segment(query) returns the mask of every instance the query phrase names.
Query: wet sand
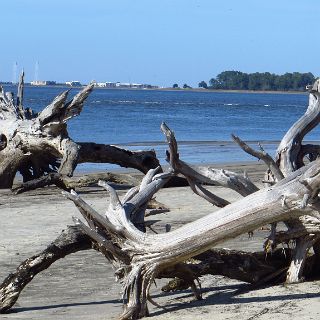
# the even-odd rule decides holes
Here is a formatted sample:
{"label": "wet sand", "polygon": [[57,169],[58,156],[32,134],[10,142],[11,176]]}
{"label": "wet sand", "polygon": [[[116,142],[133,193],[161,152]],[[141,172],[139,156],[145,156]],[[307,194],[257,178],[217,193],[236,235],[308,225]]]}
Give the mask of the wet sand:
{"label": "wet sand", "polygon": [[[78,252],[56,262],[47,270],[38,275],[23,291],[18,301],[10,313],[0,315],[0,319],[116,319],[122,310],[121,285],[115,282],[112,268],[102,255],[92,250]],[[178,293],[163,293],[160,289],[166,280],[156,281],[157,287],[153,286],[151,292],[155,301],[166,308],[166,310],[150,306],[152,319],[272,319],[278,317],[282,319],[320,319],[320,285],[318,281],[287,286],[277,286],[236,294],[238,288],[245,288],[246,284],[219,276],[206,276],[201,279],[204,300],[196,302],[189,290]],[[51,187],[14,196],[9,190],[0,190],[0,282],[25,259],[42,250],[68,225],[72,224],[72,216],[80,217],[72,202],[63,198],[58,188]],[[157,200],[166,204],[171,211],[146,218],[152,220],[159,220],[153,227],[159,232],[164,232],[166,222],[170,223],[174,229],[217,209],[192,193],[188,187],[164,189],[157,194]],[[219,246],[244,250],[258,250],[262,248],[263,238],[268,235],[266,230],[258,230],[250,240],[246,234]],[[107,196],[106,192],[97,187],[82,188],[79,192],[85,200],[101,213],[105,212]],[[252,180],[260,184],[265,169],[264,165],[254,162],[228,165],[228,169],[236,171],[247,171]],[[209,187],[213,192],[232,201],[242,197],[232,191],[219,187]],[[126,190],[119,190],[120,195],[124,194]]]}

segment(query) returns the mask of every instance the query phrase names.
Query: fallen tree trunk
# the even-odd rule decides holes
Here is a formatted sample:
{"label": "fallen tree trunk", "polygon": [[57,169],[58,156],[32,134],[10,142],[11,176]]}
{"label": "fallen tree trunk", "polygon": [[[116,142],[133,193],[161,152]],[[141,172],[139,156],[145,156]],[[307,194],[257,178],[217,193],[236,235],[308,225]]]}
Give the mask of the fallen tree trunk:
{"label": "fallen tree trunk", "polygon": [[[314,210],[318,210],[320,204],[318,201],[301,208],[301,201],[303,196],[311,191],[315,193],[319,192],[320,184],[320,159],[311,165],[283,180],[271,188],[259,191],[225,207],[211,214],[166,234],[147,235],[138,230],[131,222],[130,217],[143,208],[143,204],[161,187],[167,178],[166,175],[159,176],[142,188],[139,193],[126,202],[121,203],[113,190],[109,187],[105,186],[111,193],[111,202],[105,218],[97,214],[77,194],[65,194],[74,202],[91,227],[87,227],[77,220],[77,224],[95,241],[102,247],[111,252],[118,264],[122,264],[121,271],[124,275],[125,298],[127,299],[126,309],[122,315],[121,319],[140,318],[148,314],[147,301],[150,286],[154,278],[164,270],[197,255],[206,251],[218,243],[272,222],[286,220],[310,213]],[[118,254],[119,249],[126,255],[125,259]],[[284,205],[282,199],[285,193],[286,199]],[[130,261],[129,265],[123,261]]]}
{"label": "fallen tree trunk", "polygon": [[[320,80],[318,79],[313,85],[308,87],[309,93],[309,104],[307,109],[303,116],[295,122],[282,139],[277,150],[275,160],[284,176],[290,175],[291,173],[305,165],[305,157],[308,156],[310,161],[314,160],[320,155],[318,146],[311,145],[303,146],[303,140],[305,135],[318,125],[320,121]],[[299,282],[301,278],[306,261],[307,254],[309,250],[319,239],[313,235],[306,235],[296,239],[295,247],[293,257],[287,276],[286,283],[292,283]],[[304,221],[296,219],[286,223],[289,230],[304,227]],[[305,194],[305,202],[312,201],[313,194]],[[314,227],[320,227],[317,222]],[[309,220],[307,217],[303,220]]]}
{"label": "fallen tree trunk", "polygon": [[[252,283],[266,283],[271,280],[284,279],[285,272],[289,269],[287,280],[294,281],[306,272],[302,267],[306,262],[308,249],[314,244],[317,250],[319,218],[320,159],[293,172],[278,170],[282,166],[263,153],[257,153],[247,150],[256,156],[261,157],[267,164],[271,173],[269,183],[274,184],[260,191],[246,176],[242,177],[226,171],[216,171],[209,168],[193,169],[180,160],[176,143],[169,129],[164,124],[162,128],[166,135],[170,148],[168,159],[171,165],[167,172],[156,175],[155,170],[148,171],[139,188],[131,189],[121,201],[115,191],[104,183],[99,183],[110,192],[110,204],[105,216],[100,215],[74,192],[64,194],[73,201],[86,220],[87,225],[75,218],[77,225],[117,269],[116,274],[122,281],[124,288],[125,310],[120,319],[138,319],[148,314],[147,302],[149,298],[149,289],[154,278],[178,276],[196,291],[194,280],[205,272],[210,273],[216,272]],[[144,233],[145,227],[145,211],[148,202],[158,190],[179,173],[184,175],[195,193],[222,209],[171,232],[154,235]],[[250,231],[271,222],[273,227],[270,237],[275,245],[294,239],[297,244],[295,253],[291,256],[291,251],[287,250],[286,260],[279,263],[274,261],[269,265],[263,265],[256,256],[243,254],[250,262],[252,268],[246,269],[242,267],[245,263],[240,252],[230,255],[231,259],[225,261],[225,268],[218,268],[224,256],[229,256],[225,252],[219,251],[218,256],[208,256],[211,247],[243,233]],[[202,184],[213,184],[226,186],[233,189],[246,197],[241,200],[231,204],[209,192]],[[308,112],[301,122],[304,126],[312,128],[318,120],[317,112],[312,112],[312,117]],[[314,104],[318,104],[319,93],[318,85],[312,87],[310,101]],[[274,222],[285,221],[289,227],[285,232],[277,232]],[[63,166],[65,171],[71,169],[76,158],[71,152],[69,164]],[[290,134],[291,140],[295,140],[297,135],[302,141],[299,124],[298,130]],[[304,155],[311,150],[313,157],[318,148],[307,148],[300,147]],[[198,257],[201,263],[185,263],[193,257]],[[289,157],[295,154],[301,158],[301,153],[282,153],[282,157]],[[232,269],[233,265],[242,268],[244,272]],[[6,138],[1,138],[1,146],[6,146]],[[211,258],[211,267],[206,269],[207,263]],[[315,106],[310,104],[308,110],[314,110]],[[68,164],[68,155],[62,161]],[[77,150],[71,142],[71,150]],[[246,150],[240,139],[238,143]],[[311,215],[316,221],[309,220]],[[203,264],[201,257],[206,257]]]}
{"label": "fallen tree trunk", "polygon": [[[281,141],[277,149],[276,155],[274,160],[267,154],[263,150],[259,152],[252,149],[237,137],[233,136],[233,138],[243,150],[253,156],[263,160],[267,165],[269,169],[265,175],[266,178],[264,182],[269,186],[289,175],[305,165],[305,161],[309,162],[315,160],[320,154],[319,146],[309,144],[303,146],[303,139],[311,130],[319,124],[320,120],[320,94],[319,96],[320,83],[319,78],[313,85],[308,87],[309,93],[309,104],[307,109],[303,116],[294,123],[289,129]],[[318,241],[313,235],[320,233],[319,224],[319,214],[317,218],[311,219],[314,232],[310,233],[305,231],[310,228],[310,217],[304,217],[304,219],[291,219],[285,223],[288,228],[288,234],[293,234],[296,229],[305,229],[304,234],[299,237],[294,238],[295,244],[294,252],[291,264],[287,276],[286,283],[294,283],[300,281],[308,251]],[[312,201],[312,195],[306,193],[302,206],[309,201]],[[273,240],[269,243],[271,250],[274,246],[272,244]],[[305,223],[307,220],[307,226]]]}
{"label": "fallen tree trunk", "polygon": [[[285,279],[285,275],[290,263],[290,250],[277,249],[272,255],[266,255],[265,252],[248,252],[225,249],[211,249],[194,257],[188,261],[186,266],[193,277],[190,279],[194,280],[208,274],[215,275],[220,275],[248,283],[257,286],[268,284],[282,283]],[[174,267],[166,269],[157,277],[170,278],[175,274],[176,278],[163,287],[161,291],[176,291],[186,289],[191,286],[180,265],[175,265]],[[310,262],[309,266],[313,265]]]}
{"label": "fallen tree trunk", "polygon": [[159,166],[159,162],[154,151],[153,150],[147,151],[139,151],[137,152],[128,150],[112,145],[98,144],[94,143],[78,142],[79,147],[79,157],[76,163],[105,163],[116,164],[128,168],[133,168],[138,170],[143,173],[147,173],[151,168],[155,168]]}
{"label": "fallen tree trunk", "polygon": [[91,174],[87,174],[79,176],[67,177],[55,172],[53,172],[39,178],[19,184],[13,186],[12,191],[17,194],[43,187],[51,185],[55,185],[63,190],[69,191],[73,189],[98,185],[98,181],[102,179],[111,183],[130,186],[138,186],[141,181],[141,179],[136,178],[131,175],[127,174],[120,174],[108,172],[106,173]]}
{"label": "fallen tree trunk", "polygon": [[67,129],[67,121],[81,113],[84,102],[93,89],[93,85],[89,85],[82,90],[71,100],[67,101],[68,91],[63,92],[59,95],[44,109],[38,115],[23,106],[23,93],[24,73],[20,79],[18,96],[16,102],[12,93],[5,93],[1,86],[0,91],[0,188],[11,188],[16,173],[20,172],[25,182],[42,177],[50,173],[58,173],[65,177],[71,177],[78,163],[88,162],[117,164],[124,167],[136,168],[145,174],[149,169],[159,166],[159,162],[154,151],[129,151],[115,146],[91,143],[75,142],[69,137]]}
{"label": "fallen tree trunk", "polygon": [[[154,236],[142,236],[141,241],[133,238],[136,232],[139,239],[142,235],[129,224],[129,231],[121,227],[116,219],[114,227],[110,224],[111,230],[117,234],[117,244],[111,244],[113,236],[106,229],[102,230],[102,225],[108,225],[110,221],[98,215],[78,197],[70,195],[82,212],[90,222],[93,229],[85,229],[89,234],[94,233],[93,237],[85,234],[79,226],[69,228],[43,252],[28,259],[19,266],[16,272],[9,276],[0,287],[0,293],[2,304],[1,309],[3,313],[14,304],[25,285],[39,272],[50,266],[56,260],[76,251],[92,248],[96,243],[95,248],[101,250],[110,260],[110,246],[117,246],[125,241],[126,253],[115,249],[116,254],[115,259],[121,258],[122,266],[116,274],[124,276],[124,270],[129,271],[134,267],[134,263],[138,258],[139,264],[144,263],[148,260],[159,268],[153,277],[170,277],[178,276],[185,282],[180,284],[180,288],[184,285],[190,286],[191,281],[205,274],[220,274],[251,283],[264,283],[271,279],[281,281],[284,273],[288,267],[290,253],[279,255],[275,253],[269,264],[264,254],[255,254],[236,252],[230,252],[223,250],[210,250],[192,258],[201,262],[188,264],[186,268],[176,267],[177,246],[171,243],[176,248],[171,248],[169,253],[158,247],[159,242],[168,243],[169,239],[176,233],[175,231],[164,235]],[[298,194],[283,206],[280,194],[271,201],[280,212],[281,218],[277,217],[274,208],[255,200],[244,198],[242,202],[255,203],[255,207],[259,210],[260,218],[252,214],[250,219],[266,219],[264,211],[268,211],[268,215],[273,215],[273,219],[283,219],[283,215],[289,216],[300,214],[294,210],[300,210],[298,201],[294,203],[295,199],[299,199]],[[142,193],[136,194],[129,202],[115,208],[117,212],[125,209],[127,216],[137,211],[137,205],[139,209],[145,201],[151,197],[167,177],[160,178],[146,185]],[[299,180],[310,175],[314,176],[313,168],[309,168],[310,173],[301,172],[292,179],[287,179],[286,188],[278,187],[282,192],[295,189],[293,185],[304,186]],[[240,215],[237,203],[232,206],[236,211],[236,221],[229,221],[233,218],[227,216],[230,215],[223,212],[223,216],[229,219],[228,228],[221,229],[219,233],[229,234],[235,232],[231,224],[238,224]],[[210,219],[211,223],[215,224],[218,231],[223,220],[220,211],[213,214],[213,219]],[[263,190],[251,196],[258,199],[264,199],[266,193],[274,194],[275,190]],[[189,244],[195,240],[194,235],[183,247],[184,239],[178,247],[183,251],[189,251]],[[197,227],[204,224],[197,222],[188,225],[188,229],[196,230],[202,235]],[[166,255],[170,255],[176,255],[163,265],[158,260],[164,260]],[[185,252],[181,263],[194,254]],[[209,241],[209,237],[201,236],[200,243]],[[108,217],[120,218],[113,212],[108,212]],[[232,214],[231,205],[221,210],[227,210]],[[190,235],[178,229],[179,234]],[[246,204],[241,209],[242,213],[246,211]],[[132,255],[138,254],[136,258],[130,257]],[[200,252],[194,247],[193,252]],[[250,226],[244,225],[246,231]],[[134,239],[134,247],[130,248],[132,243]],[[100,233],[104,233],[104,238],[101,237]],[[117,201],[114,193],[113,200]],[[118,203],[111,203],[112,207]],[[100,234],[95,234],[97,229]],[[265,220],[258,224],[264,224]],[[131,240],[125,240],[127,236]]]}
{"label": "fallen tree trunk", "polygon": [[[258,252],[254,253],[224,249],[212,249],[194,257],[185,263],[176,265],[172,267],[167,268],[158,274],[156,278],[175,278],[161,289],[166,292],[184,290],[194,285],[194,281],[204,275],[220,275],[245,282],[257,286],[263,285],[269,283],[275,284],[282,283],[285,279],[285,274],[290,262],[290,250],[278,249],[271,255],[266,256],[265,252]],[[94,241],[77,226],[68,226],[45,250],[27,259],[20,264],[15,271],[6,277],[0,286],[0,313],[8,312],[15,304],[26,285],[39,273],[48,268],[56,261],[78,251],[93,249],[100,251],[96,242]],[[305,277],[314,276],[313,269],[313,265],[316,263],[314,257],[310,256],[307,263],[308,267],[304,275]],[[101,252],[108,258],[108,252]]]}

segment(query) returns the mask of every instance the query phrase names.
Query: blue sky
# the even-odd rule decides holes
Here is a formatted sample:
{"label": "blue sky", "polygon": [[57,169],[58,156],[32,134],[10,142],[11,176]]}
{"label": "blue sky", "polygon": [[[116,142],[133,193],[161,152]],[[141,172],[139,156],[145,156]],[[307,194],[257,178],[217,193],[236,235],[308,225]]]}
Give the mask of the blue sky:
{"label": "blue sky", "polygon": [[85,83],[91,80],[104,81],[139,82],[170,86],[174,83],[196,86],[202,80],[206,81],[225,70],[237,70],[245,72],[262,72],[267,71],[279,74],[287,72],[310,72],[320,76],[318,28],[320,12],[320,1],[314,0],[270,0],[266,1],[250,0],[230,0],[226,1],[204,0],[68,0],[2,0],[1,5],[1,20],[2,30],[0,76],[1,80],[11,81],[13,76],[13,64],[18,62],[18,70],[25,68],[27,82],[33,80],[35,73],[35,63],[39,62],[38,79],[59,81],[78,80]]}

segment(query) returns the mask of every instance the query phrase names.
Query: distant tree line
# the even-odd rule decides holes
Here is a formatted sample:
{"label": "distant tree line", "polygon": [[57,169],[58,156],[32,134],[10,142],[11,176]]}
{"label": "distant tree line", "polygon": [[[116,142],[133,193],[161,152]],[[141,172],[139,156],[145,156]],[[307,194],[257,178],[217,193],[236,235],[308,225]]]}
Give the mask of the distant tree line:
{"label": "distant tree line", "polygon": [[245,73],[238,71],[223,71],[215,78],[209,79],[209,85],[204,81],[199,82],[199,87],[207,89],[239,90],[259,90],[266,91],[270,90],[279,91],[304,91],[307,85],[312,84],[315,80],[313,73],[302,73],[296,72],[290,73],[286,73],[282,75],[278,75],[267,72],[261,73],[258,72],[254,73]]}

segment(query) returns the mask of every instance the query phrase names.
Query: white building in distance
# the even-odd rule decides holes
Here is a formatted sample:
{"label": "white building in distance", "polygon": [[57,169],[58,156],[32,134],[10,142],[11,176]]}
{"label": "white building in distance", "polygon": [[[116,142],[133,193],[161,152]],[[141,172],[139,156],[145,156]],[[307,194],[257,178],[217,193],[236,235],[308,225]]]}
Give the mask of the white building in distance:
{"label": "white building in distance", "polygon": [[131,83],[112,82],[97,82],[94,80],[91,81],[91,82],[95,87],[106,88],[123,88],[142,89],[159,88],[158,86],[154,86],[149,84]]}
{"label": "white building in distance", "polygon": [[33,86],[43,86],[52,85],[56,85],[56,81],[48,81],[38,80],[34,80],[36,81],[31,81],[30,85],[31,84]]}
{"label": "white building in distance", "polygon": [[82,86],[83,85],[79,82],[81,81],[67,81],[65,84],[68,86],[74,87],[78,86]]}

